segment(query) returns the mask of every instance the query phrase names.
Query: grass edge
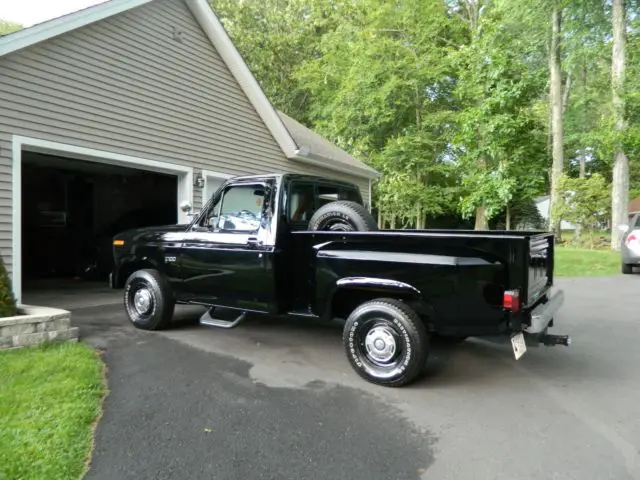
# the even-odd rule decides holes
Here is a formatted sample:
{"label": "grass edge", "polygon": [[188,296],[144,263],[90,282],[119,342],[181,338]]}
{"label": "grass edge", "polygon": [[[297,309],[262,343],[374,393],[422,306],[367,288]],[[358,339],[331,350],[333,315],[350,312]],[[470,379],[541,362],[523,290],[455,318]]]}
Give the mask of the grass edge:
{"label": "grass edge", "polygon": [[91,442],[84,463],[84,467],[79,479],[85,478],[90,469],[95,448],[96,431],[104,413],[104,404],[110,393],[108,386],[108,367],[106,363],[103,359],[104,350],[91,347],[93,353],[98,359],[101,365],[101,377],[103,389],[103,394],[98,406],[99,410],[91,425]]}

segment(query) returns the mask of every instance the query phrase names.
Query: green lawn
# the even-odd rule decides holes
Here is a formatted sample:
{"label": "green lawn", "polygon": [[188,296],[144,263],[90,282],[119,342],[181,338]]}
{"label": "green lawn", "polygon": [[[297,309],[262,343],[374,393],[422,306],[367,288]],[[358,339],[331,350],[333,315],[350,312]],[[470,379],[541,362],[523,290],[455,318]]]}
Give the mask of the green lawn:
{"label": "green lawn", "polygon": [[93,436],[93,426],[101,411],[101,400],[106,390],[103,379],[103,364],[97,353],[87,346],[79,343],[51,345],[0,352],[0,479],[77,479],[83,476],[91,452]]}
{"label": "green lawn", "polygon": [[620,274],[621,269],[620,253],[609,250],[593,250],[557,246],[555,250],[555,276],[603,276]]}

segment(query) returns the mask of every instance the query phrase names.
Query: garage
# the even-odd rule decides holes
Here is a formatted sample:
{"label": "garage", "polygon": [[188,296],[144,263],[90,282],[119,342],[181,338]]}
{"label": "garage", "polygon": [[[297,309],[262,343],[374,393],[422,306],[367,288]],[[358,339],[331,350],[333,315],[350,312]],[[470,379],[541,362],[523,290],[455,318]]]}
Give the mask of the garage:
{"label": "garage", "polygon": [[22,170],[22,261],[23,283],[26,293],[48,280],[77,280],[105,282],[110,271],[109,254],[110,240],[118,231],[139,227],[177,223],[177,177],[173,175],[31,152],[24,152]]}
{"label": "garage", "polygon": [[17,302],[66,308],[79,305],[77,300],[96,295],[115,303],[121,300],[107,289],[105,274],[104,242],[116,229],[167,223],[187,223],[191,218],[178,208],[185,199],[197,210],[227,178],[238,175],[285,172],[319,175],[355,183],[368,203],[371,183],[380,173],[278,110],[271,104],[206,0],[108,0],[97,5],[0,37],[0,253],[10,275]]}
{"label": "garage", "polygon": [[131,228],[183,223],[189,220],[179,208],[180,198],[189,198],[189,185],[192,180],[192,172],[183,166],[166,164],[36,140],[20,139],[15,148],[20,158],[14,165],[14,195],[21,211],[14,233],[20,248],[15,250],[21,260],[19,271],[23,293],[28,303],[51,306],[74,307],[118,302],[120,297],[107,288],[109,273],[111,269],[111,240],[116,233]]}

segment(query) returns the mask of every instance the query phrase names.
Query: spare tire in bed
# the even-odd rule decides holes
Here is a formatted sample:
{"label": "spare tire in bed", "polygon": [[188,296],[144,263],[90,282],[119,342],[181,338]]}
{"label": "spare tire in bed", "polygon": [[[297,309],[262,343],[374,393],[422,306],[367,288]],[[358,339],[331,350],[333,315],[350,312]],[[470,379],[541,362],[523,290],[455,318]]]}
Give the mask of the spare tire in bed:
{"label": "spare tire in bed", "polygon": [[377,224],[374,218],[364,206],[358,203],[350,201],[334,201],[320,207],[313,215],[310,219],[308,229],[316,231],[373,231],[378,229]]}

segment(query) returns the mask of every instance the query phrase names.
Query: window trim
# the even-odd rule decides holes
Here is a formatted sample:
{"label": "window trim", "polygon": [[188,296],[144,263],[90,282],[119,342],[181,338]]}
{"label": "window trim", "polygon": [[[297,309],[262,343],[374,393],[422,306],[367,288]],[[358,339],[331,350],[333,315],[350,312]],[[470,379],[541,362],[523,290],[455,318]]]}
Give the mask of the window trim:
{"label": "window trim", "polygon": [[[216,196],[211,198],[211,202],[207,207],[202,216],[194,226],[198,229],[206,228],[211,234],[230,235],[242,235],[251,237],[258,235],[263,226],[259,225],[257,229],[250,231],[242,230],[214,229],[206,224],[206,220],[210,218],[210,213],[218,204],[221,209],[228,191],[234,188],[262,187],[269,191],[271,187],[268,182],[260,181],[250,181],[252,182],[233,183],[226,186]],[[265,196],[260,211],[260,224],[265,215],[267,206],[270,199]]]}

